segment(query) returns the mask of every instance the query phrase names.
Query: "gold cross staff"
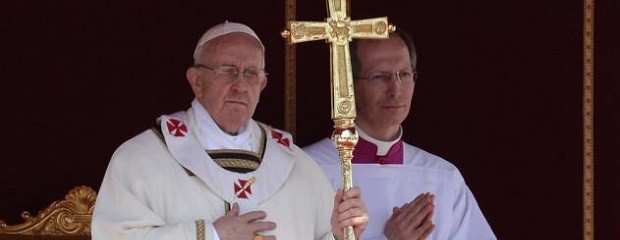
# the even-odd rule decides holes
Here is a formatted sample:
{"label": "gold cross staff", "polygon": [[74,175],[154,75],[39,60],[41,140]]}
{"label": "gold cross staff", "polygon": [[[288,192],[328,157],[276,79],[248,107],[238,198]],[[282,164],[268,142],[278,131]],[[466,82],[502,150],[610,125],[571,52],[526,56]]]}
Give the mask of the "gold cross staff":
{"label": "gold cross staff", "polygon": [[[341,163],[342,181],[343,190],[346,191],[352,188],[352,174],[351,161],[353,157],[353,150],[359,139],[354,127],[354,120],[356,116],[352,71],[350,61],[349,42],[354,38],[365,38],[384,39],[388,38],[389,32],[395,30],[394,25],[389,25],[386,17],[358,20],[353,21],[347,16],[346,5],[346,0],[328,0],[329,17],[324,22],[302,21],[288,21],[286,30],[282,31],[282,36],[287,39],[289,44],[325,39],[330,44],[331,82],[331,115],[334,122],[334,130],[331,138],[335,143],[338,151],[339,159]],[[345,240],[354,240],[355,236],[352,227],[344,229]]]}

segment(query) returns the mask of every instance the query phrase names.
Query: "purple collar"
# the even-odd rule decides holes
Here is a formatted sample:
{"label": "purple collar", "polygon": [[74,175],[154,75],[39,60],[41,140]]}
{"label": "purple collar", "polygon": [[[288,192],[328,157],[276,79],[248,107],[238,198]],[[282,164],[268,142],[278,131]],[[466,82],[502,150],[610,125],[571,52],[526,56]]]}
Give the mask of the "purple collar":
{"label": "purple collar", "polygon": [[358,142],[354,149],[352,163],[359,164],[378,164],[382,165],[389,164],[403,164],[403,143],[401,139],[393,145],[385,156],[377,156],[377,146],[361,137],[360,136]]}

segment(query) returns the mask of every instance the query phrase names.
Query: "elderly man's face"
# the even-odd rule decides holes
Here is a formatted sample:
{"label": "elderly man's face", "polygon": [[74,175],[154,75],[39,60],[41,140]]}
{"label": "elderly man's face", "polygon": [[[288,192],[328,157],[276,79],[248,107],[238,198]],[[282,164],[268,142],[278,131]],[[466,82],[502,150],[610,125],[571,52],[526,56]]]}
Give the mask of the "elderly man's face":
{"label": "elderly man's face", "polygon": [[253,115],[259,100],[260,94],[266,85],[266,75],[260,74],[260,83],[252,84],[247,82],[244,77],[244,70],[249,69],[257,69],[262,72],[264,65],[263,53],[259,43],[255,38],[243,33],[232,33],[215,38],[202,47],[203,54],[198,63],[210,68],[217,69],[223,66],[230,66],[238,68],[240,72],[235,79],[213,70],[195,67],[188,69],[187,76],[193,91],[198,100],[206,109],[221,129],[228,133],[233,135],[237,134],[241,127],[245,125]]}

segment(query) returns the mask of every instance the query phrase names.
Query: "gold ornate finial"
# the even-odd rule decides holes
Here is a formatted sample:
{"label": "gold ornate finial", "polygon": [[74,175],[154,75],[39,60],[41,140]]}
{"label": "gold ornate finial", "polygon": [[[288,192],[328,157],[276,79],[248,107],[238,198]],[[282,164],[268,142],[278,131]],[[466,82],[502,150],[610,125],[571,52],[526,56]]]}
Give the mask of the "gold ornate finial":
{"label": "gold ornate finial", "polygon": [[390,32],[394,32],[396,30],[396,26],[392,24],[389,24],[388,27],[388,31]]}
{"label": "gold ornate finial", "polygon": [[31,217],[30,213],[26,211],[21,214],[24,223],[13,225],[9,225],[0,219],[0,234],[25,235],[57,235],[80,236],[90,236],[90,225],[97,193],[92,188],[85,186],[79,186],[69,191],[64,200],[56,201],[44,210],[38,213],[37,217]]}
{"label": "gold ornate finial", "polygon": [[[290,44],[308,41],[323,40],[330,44],[331,80],[331,110],[334,127],[332,138],[337,147],[342,168],[342,182],[343,190],[346,191],[352,188],[352,172],[351,167],[352,153],[358,139],[354,126],[354,121],[356,114],[352,72],[350,60],[349,43],[354,38],[363,38],[386,39],[395,26],[389,24],[386,17],[358,20],[351,20],[347,14],[347,0],[328,0],[329,17],[323,22],[301,21],[288,21],[286,30],[282,32],[282,36],[286,38]],[[344,231],[345,239],[350,240],[356,239],[351,226]]]}
{"label": "gold ornate finial", "polygon": [[281,36],[286,39],[289,38],[290,34],[290,31],[286,30],[284,30],[281,32]]}

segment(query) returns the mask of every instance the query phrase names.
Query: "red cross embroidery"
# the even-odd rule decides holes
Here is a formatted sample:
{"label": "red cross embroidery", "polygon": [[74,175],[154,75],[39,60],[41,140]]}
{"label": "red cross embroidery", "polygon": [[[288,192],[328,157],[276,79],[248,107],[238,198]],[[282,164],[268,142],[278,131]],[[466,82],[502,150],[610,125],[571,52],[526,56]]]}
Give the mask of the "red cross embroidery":
{"label": "red cross embroidery", "polygon": [[170,134],[171,134],[176,137],[184,137],[186,132],[188,131],[187,126],[180,121],[176,119],[170,119],[169,121],[168,119],[167,126]]}
{"label": "red cross embroidery", "polygon": [[287,147],[290,147],[290,140],[283,135],[282,133],[272,130],[271,132],[272,138],[274,138],[277,142],[278,143],[283,145]]}
{"label": "red cross embroidery", "polygon": [[243,198],[247,199],[249,194],[252,194],[251,190],[251,186],[252,184],[256,179],[257,178],[253,177],[248,180],[246,180],[238,179],[238,182],[234,183],[234,191],[238,198]]}

